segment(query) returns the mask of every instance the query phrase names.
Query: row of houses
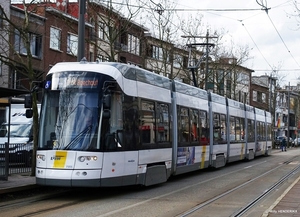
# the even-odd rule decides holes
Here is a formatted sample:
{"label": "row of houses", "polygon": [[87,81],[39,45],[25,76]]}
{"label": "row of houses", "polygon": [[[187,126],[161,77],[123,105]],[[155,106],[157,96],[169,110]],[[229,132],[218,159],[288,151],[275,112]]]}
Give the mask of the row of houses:
{"label": "row of houses", "polygon": [[[223,57],[213,58],[206,56],[205,61],[201,62],[195,70],[194,78],[192,72],[193,67],[192,62],[200,59],[206,54],[194,47],[172,43],[153,36],[148,28],[123,15],[118,11],[99,1],[88,1],[85,8],[84,37],[84,55],[88,61],[112,61],[135,65],[165,76],[174,79],[191,84],[195,84],[199,87],[260,108],[270,111],[275,115],[276,100],[275,91],[277,79],[269,76],[252,76],[253,70],[242,66],[235,57]],[[2,35],[0,39],[0,58],[1,62],[0,71],[0,87],[19,89],[30,89],[31,81],[43,80],[49,69],[58,62],[73,61],[78,61],[78,42],[79,38],[78,31],[80,6],[78,2],[70,2],[66,0],[41,0],[36,3],[32,3],[28,5],[13,3],[6,1],[1,2],[0,30]],[[274,118],[274,128],[277,125]]]}

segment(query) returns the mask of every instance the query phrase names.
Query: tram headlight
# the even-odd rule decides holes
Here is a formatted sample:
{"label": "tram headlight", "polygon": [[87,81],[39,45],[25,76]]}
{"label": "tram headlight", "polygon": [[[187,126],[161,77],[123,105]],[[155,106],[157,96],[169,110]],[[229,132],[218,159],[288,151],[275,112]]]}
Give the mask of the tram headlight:
{"label": "tram headlight", "polygon": [[41,154],[37,154],[36,157],[39,161],[40,160],[45,161],[45,155]]}
{"label": "tram headlight", "polygon": [[89,161],[97,161],[97,156],[79,156],[78,159],[80,162]]}

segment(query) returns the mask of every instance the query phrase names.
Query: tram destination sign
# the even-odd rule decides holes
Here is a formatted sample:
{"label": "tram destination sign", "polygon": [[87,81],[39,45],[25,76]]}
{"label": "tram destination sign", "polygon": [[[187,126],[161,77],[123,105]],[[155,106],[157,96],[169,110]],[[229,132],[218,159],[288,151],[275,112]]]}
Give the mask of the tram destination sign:
{"label": "tram destination sign", "polygon": [[[84,89],[88,88],[89,89],[98,88],[98,78],[96,77],[85,76],[73,74],[70,74],[66,76],[64,75],[62,76],[58,74],[54,74],[52,78],[52,82],[51,89],[53,90],[72,89]],[[49,86],[50,88],[50,84],[48,84]]]}

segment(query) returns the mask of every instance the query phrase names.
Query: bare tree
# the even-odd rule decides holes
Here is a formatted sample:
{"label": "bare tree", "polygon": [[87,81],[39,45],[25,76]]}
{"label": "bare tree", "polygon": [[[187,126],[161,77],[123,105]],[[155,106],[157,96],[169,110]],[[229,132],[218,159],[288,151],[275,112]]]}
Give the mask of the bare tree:
{"label": "bare tree", "polygon": [[[40,29],[43,25],[44,20],[32,13],[29,7],[34,1],[27,3],[23,0],[22,6],[24,10],[15,8],[12,15],[8,16],[5,12],[3,7],[1,6],[2,17],[1,17],[4,24],[2,27],[2,32],[0,39],[2,42],[0,57],[1,62],[10,67],[10,71],[15,73],[12,75],[16,77],[17,81],[22,88],[32,89],[34,82],[39,80],[42,74],[39,66],[40,62],[35,60],[35,57],[41,57],[42,53],[36,46],[40,46],[41,38],[42,36],[36,33],[43,31]],[[31,175],[35,176],[35,165],[36,159],[35,155],[37,146],[38,134],[38,120],[37,97],[37,93],[32,91],[33,103],[33,147],[32,166]]]}

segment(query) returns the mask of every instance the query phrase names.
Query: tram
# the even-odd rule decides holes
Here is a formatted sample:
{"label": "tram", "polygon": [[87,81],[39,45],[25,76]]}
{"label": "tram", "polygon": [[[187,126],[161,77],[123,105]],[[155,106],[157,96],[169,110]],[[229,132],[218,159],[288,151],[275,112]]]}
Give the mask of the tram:
{"label": "tram", "polygon": [[244,160],[251,160],[260,155],[270,155],[272,146],[271,135],[271,113],[253,107],[159,75],[134,66],[114,62],[100,63],[81,62],[59,63],[52,67],[46,77],[40,117],[40,124],[36,168],[36,183],[40,185],[78,187],[102,187],[134,185],[141,185],[148,186],[165,182],[172,176],[211,167],[217,168],[225,166],[229,162]]}

